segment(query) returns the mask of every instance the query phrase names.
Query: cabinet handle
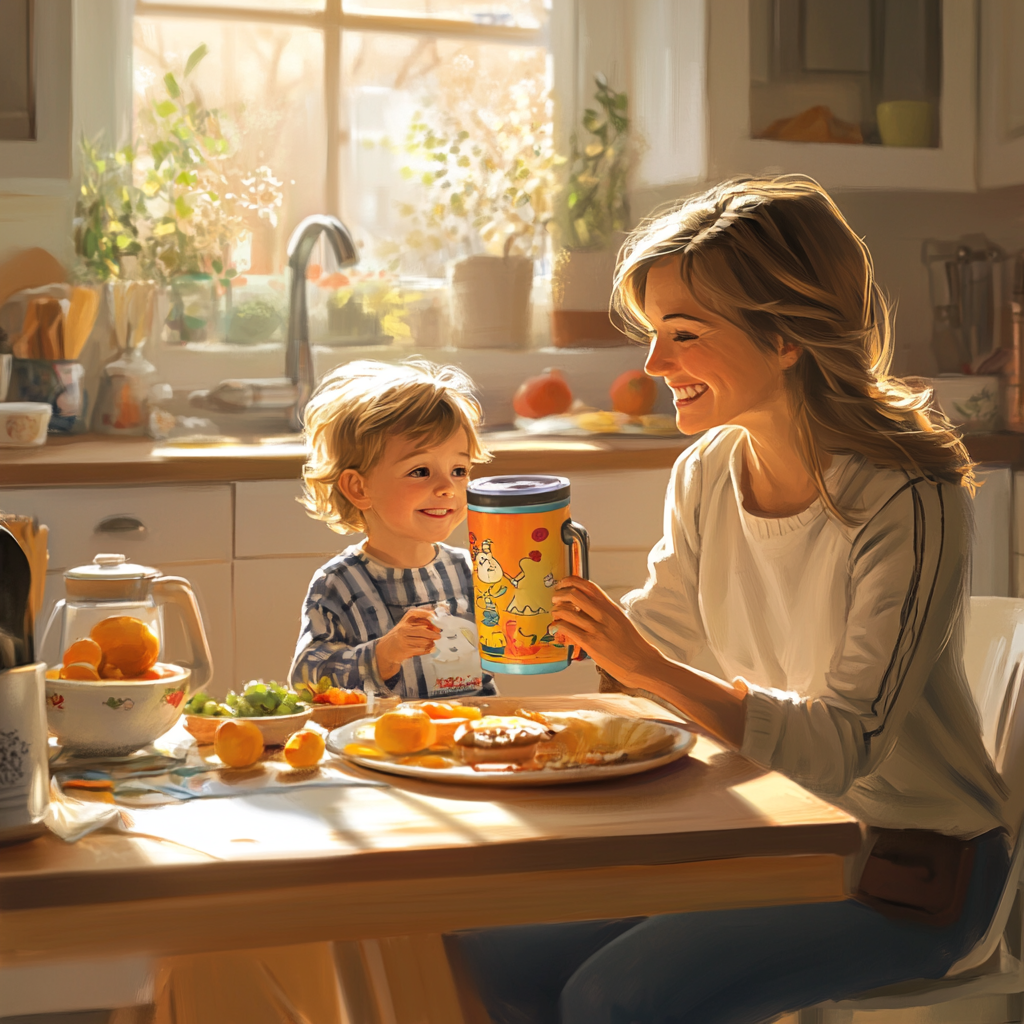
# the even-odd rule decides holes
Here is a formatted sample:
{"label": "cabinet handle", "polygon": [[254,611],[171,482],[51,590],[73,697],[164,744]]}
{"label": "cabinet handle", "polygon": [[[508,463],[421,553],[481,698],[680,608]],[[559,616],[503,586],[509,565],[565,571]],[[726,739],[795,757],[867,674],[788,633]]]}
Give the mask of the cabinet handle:
{"label": "cabinet handle", "polygon": [[146,526],[135,516],[123,514],[106,516],[96,526],[94,532],[99,533],[135,534],[141,536],[147,532]]}

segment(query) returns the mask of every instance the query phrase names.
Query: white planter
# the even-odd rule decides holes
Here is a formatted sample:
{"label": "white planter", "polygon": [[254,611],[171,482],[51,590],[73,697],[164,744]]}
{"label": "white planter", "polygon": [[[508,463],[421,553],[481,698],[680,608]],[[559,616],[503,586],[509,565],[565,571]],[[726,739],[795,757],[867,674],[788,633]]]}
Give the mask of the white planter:
{"label": "white planter", "polygon": [[927,382],[933,389],[934,402],[953,425],[959,427],[966,433],[986,433],[998,430],[1002,427],[1002,395],[1005,378],[993,376],[961,375],[951,374],[931,379]]}
{"label": "white planter", "polygon": [[628,344],[629,339],[614,326],[608,315],[613,281],[618,252],[625,235],[619,233],[606,248],[599,250],[561,250],[556,257],[552,285],[552,338],[556,347],[584,347]]}
{"label": "white planter", "polygon": [[448,275],[451,310],[452,343],[457,348],[491,349],[528,347],[530,338],[530,296],[533,278],[533,261],[525,257],[515,256],[502,257],[483,255],[474,255],[455,262],[450,266]]}

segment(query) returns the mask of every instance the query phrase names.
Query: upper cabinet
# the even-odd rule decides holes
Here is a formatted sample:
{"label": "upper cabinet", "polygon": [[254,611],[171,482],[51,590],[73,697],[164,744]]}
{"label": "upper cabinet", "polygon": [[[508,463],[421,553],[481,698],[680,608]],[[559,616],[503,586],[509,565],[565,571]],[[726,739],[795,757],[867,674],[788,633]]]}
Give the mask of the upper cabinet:
{"label": "upper cabinet", "polygon": [[[978,187],[978,7],[972,0],[716,0],[709,4],[708,101],[711,179],[738,173],[806,173],[828,187],[947,190],[972,190]],[[992,166],[1001,168],[1000,184],[1024,180],[1024,106],[1020,87],[1024,74],[1010,59],[1018,52],[1002,26],[1013,24],[1018,42],[1024,38],[1024,4],[1017,0],[983,0],[983,65],[993,84],[983,84],[983,105],[995,96],[1002,105],[991,130],[997,145],[982,132],[982,150],[993,149]]]}
{"label": "upper cabinet", "polygon": [[1024,4],[1019,0],[982,0],[980,24],[981,37],[979,155],[979,184],[983,187],[995,187],[1021,183],[1024,179],[1024,58]]}

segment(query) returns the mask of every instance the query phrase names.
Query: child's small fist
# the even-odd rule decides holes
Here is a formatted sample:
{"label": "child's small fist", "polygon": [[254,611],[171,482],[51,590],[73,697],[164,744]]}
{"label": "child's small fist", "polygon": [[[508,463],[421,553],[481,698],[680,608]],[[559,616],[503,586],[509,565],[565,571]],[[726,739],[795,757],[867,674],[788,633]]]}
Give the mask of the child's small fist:
{"label": "child's small fist", "polygon": [[411,657],[429,654],[433,649],[437,639],[441,634],[441,630],[430,621],[434,612],[431,608],[415,608],[407,611],[397,625],[378,641],[376,649],[377,666],[382,678],[387,679],[396,674],[403,663]]}

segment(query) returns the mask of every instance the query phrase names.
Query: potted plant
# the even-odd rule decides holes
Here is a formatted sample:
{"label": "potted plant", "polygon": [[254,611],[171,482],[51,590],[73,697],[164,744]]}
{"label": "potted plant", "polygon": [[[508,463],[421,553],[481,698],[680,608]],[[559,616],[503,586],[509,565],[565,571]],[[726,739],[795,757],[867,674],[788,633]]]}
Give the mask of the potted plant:
{"label": "potted plant", "polygon": [[387,344],[398,338],[410,338],[411,333],[408,323],[407,297],[400,290],[394,277],[383,271],[375,273],[362,273],[350,271],[346,274],[339,273],[331,274],[321,280],[320,285],[333,289],[327,303],[328,330],[333,344],[353,346]]}
{"label": "potted plant", "polygon": [[596,109],[586,108],[581,122],[588,139],[583,143],[573,134],[565,184],[558,198],[552,229],[560,248],[555,260],[552,293],[552,338],[555,346],[565,347],[624,344],[625,337],[609,320],[608,309],[616,256],[629,220],[627,183],[631,154],[627,94],[611,89],[603,75],[596,76]]}
{"label": "potted plant", "polygon": [[458,104],[426,107],[411,119],[404,148],[409,160],[402,175],[419,183],[424,191],[422,201],[399,206],[409,226],[405,239],[390,251],[416,252],[426,265],[447,263],[452,339],[456,347],[490,348],[527,346],[530,334],[530,299],[535,259],[544,254],[548,244],[547,226],[552,216],[559,158],[554,150],[550,127],[550,95],[541,88],[525,93],[521,90],[501,105],[508,113],[500,118]]}

